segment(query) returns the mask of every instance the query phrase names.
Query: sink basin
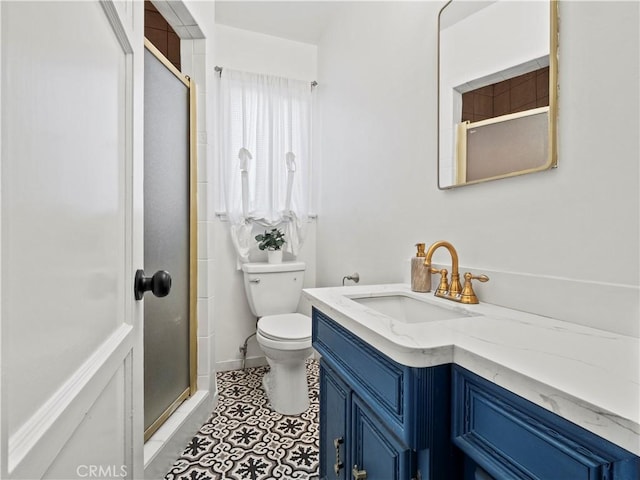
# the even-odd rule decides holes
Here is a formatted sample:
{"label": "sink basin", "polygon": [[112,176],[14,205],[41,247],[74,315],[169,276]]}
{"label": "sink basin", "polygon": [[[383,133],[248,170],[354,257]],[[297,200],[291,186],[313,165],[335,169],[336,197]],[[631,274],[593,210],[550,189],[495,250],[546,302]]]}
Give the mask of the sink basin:
{"label": "sink basin", "polygon": [[404,323],[421,323],[433,321],[447,320],[457,318],[475,316],[477,315],[454,303],[450,306],[442,306],[431,303],[426,300],[416,298],[403,294],[390,294],[378,296],[356,297],[348,297],[354,301],[370,309]]}

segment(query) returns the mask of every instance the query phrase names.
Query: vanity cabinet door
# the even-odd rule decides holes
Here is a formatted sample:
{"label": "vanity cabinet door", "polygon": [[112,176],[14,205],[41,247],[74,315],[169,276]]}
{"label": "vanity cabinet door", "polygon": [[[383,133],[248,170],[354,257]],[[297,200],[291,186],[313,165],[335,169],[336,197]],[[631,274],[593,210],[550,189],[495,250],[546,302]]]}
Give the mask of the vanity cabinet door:
{"label": "vanity cabinet door", "polygon": [[353,469],[367,475],[366,480],[403,480],[413,478],[411,474],[411,467],[412,451],[402,444],[387,430],[358,396],[353,394],[352,401],[352,428],[351,451],[351,463],[349,472],[354,478],[358,478]]}
{"label": "vanity cabinet door", "polygon": [[349,425],[351,392],[337,374],[321,359],[320,366],[320,479],[348,480],[349,461],[347,457],[349,440],[347,426]]}
{"label": "vanity cabinet door", "polygon": [[640,459],[629,452],[534,404],[456,365],[453,371],[453,441],[466,456],[465,463],[475,468],[466,470],[465,478],[478,478],[476,473],[471,477],[468,471],[481,472],[499,480],[518,479],[544,480],[550,479],[619,480],[638,480],[640,476]]}

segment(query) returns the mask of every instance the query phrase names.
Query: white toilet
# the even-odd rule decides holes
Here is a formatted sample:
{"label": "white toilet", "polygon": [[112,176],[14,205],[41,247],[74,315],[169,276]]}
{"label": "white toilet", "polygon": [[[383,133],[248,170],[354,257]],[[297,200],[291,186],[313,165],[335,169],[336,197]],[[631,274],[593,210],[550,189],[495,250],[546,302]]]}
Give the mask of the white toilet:
{"label": "white toilet", "polygon": [[281,414],[290,415],[300,414],[308,408],[309,400],[305,361],[312,354],[311,337],[311,320],[308,316],[292,312],[296,311],[303,285],[305,265],[303,262],[284,262],[279,264],[259,263],[247,263],[243,264],[245,290],[251,311],[259,318],[256,335],[257,341],[264,353],[271,370],[263,377],[263,386],[273,409]]}

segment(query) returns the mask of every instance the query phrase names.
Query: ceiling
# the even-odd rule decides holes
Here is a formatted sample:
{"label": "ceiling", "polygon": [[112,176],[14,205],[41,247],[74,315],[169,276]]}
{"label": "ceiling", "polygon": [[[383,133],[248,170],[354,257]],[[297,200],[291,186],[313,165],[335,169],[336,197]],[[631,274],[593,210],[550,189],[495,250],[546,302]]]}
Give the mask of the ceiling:
{"label": "ceiling", "polygon": [[250,1],[238,0],[226,1],[217,1],[215,6],[216,23],[305,43],[318,44],[324,30],[340,7],[339,1]]}

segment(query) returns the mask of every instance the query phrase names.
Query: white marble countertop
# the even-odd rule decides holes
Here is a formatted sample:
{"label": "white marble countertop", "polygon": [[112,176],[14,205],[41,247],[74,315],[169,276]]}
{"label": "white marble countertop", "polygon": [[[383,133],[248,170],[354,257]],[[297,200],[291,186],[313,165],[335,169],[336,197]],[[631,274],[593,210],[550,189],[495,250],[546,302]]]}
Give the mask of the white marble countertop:
{"label": "white marble countertop", "polygon": [[[435,297],[431,293],[415,293],[405,284],[388,284],[304,289],[304,296],[317,308],[341,325],[395,361],[408,366],[425,367],[449,363],[455,363],[640,456],[640,339],[488,304],[464,305]],[[398,293],[461,312],[459,318],[410,324],[383,315],[348,298],[387,295]]]}

